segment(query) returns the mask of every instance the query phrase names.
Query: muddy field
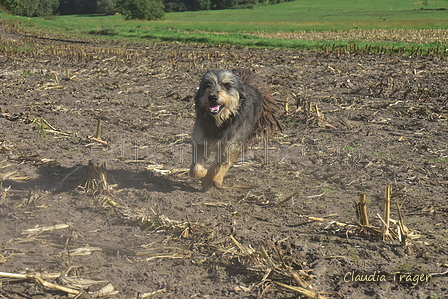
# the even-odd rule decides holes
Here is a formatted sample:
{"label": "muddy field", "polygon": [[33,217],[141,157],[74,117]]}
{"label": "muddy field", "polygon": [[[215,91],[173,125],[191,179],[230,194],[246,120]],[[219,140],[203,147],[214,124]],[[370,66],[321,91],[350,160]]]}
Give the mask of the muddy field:
{"label": "muddy field", "polygon": [[[1,40],[5,46],[0,56],[0,272],[0,298],[65,298],[69,297],[154,298],[307,298],[304,289],[323,298],[446,298],[448,291],[448,147],[448,62],[446,58],[348,54],[343,52],[323,53],[168,44],[122,44],[35,39],[2,33]],[[283,129],[267,144],[255,143],[229,172],[222,188],[202,193],[200,181],[189,178],[187,172],[191,158],[190,135],[194,117],[193,96],[203,73],[210,69],[244,67],[254,69],[288,105],[281,107]],[[391,185],[391,218],[398,221],[397,202],[406,228],[402,243],[397,239],[397,225],[391,222],[392,238],[383,240],[381,233],[384,192]],[[370,227],[357,226],[356,205],[361,194],[366,194]],[[22,43],[33,43],[34,50],[27,52],[10,50]],[[107,177],[107,182],[87,171],[89,161],[93,161],[92,169]],[[102,122],[101,133],[97,134],[98,119]]]}

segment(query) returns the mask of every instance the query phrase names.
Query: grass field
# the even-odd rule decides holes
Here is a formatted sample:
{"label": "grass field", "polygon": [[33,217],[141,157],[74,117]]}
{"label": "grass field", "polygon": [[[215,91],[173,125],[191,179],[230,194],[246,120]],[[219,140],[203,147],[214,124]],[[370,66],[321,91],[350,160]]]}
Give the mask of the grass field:
{"label": "grass field", "polygon": [[336,1],[320,0],[322,1],[302,0],[249,10],[231,10],[203,12],[172,13],[167,15],[166,25],[184,29],[195,28],[202,30],[232,31],[281,31],[314,30],[337,30],[387,28],[448,28],[448,11],[438,10],[424,10],[420,8],[433,9],[448,7],[448,2],[439,0],[427,6],[409,1],[394,0],[390,1],[344,0]]}
{"label": "grass field", "polygon": [[323,0],[319,1],[303,0],[252,9],[168,13],[163,21],[124,21],[120,15],[112,16],[86,15],[60,16],[50,20],[41,18],[25,18],[0,14],[1,19],[20,20],[25,27],[33,32],[39,31],[56,36],[99,38],[119,40],[146,40],[238,45],[252,47],[316,49],[326,43],[335,43],[339,46],[356,43],[363,47],[369,44],[376,47],[403,48],[420,47],[426,49],[440,47],[443,51],[448,41],[448,0],[424,1],[420,2],[393,0],[389,1],[345,0],[335,1]]}

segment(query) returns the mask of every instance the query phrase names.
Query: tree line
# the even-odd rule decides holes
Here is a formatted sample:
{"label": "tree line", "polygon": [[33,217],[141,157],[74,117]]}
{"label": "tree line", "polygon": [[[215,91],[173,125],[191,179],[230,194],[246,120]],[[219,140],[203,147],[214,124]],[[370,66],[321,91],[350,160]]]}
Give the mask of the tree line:
{"label": "tree line", "polygon": [[104,14],[108,15],[118,13],[122,14],[125,19],[143,19],[148,20],[163,19],[165,12],[176,12],[206,10],[214,10],[240,8],[253,8],[259,5],[267,5],[293,1],[294,0],[0,0],[0,11],[30,17],[37,16],[48,17],[56,15],[83,14]]}
{"label": "tree line", "polygon": [[166,12],[179,12],[186,11],[209,10],[232,9],[249,8],[253,8],[260,5],[268,5],[294,1],[295,0],[165,0],[164,3]]}

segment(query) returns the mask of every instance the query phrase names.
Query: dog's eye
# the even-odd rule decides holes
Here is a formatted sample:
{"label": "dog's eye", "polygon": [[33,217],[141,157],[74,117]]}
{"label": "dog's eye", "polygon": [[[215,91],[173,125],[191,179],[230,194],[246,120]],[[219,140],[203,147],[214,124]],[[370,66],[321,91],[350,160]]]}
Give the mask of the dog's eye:
{"label": "dog's eye", "polygon": [[229,83],[225,83],[224,85],[225,89],[229,90],[231,88],[231,84]]}
{"label": "dog's eye", "polygon": [[211,88],[212,87],[212,83],[207,83],[206,85],[205,83],[205,88]]}

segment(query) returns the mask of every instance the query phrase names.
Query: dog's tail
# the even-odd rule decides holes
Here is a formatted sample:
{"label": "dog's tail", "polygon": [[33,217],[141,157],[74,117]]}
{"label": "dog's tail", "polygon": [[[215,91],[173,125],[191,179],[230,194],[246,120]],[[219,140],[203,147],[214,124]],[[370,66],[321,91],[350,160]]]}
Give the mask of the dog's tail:
{"label": "dog's tail", "polygon": [[247,69],[238,69],[234,70],[238,75],[242,81],[257,88],[261,92],[263,99],[263,103],[262,107],[261,112],[257,121],[256,129],[252,137],[256,138],[259,137],[263,138],[267,138],[271,137],[277,128],[282,133],[282,127],[279,119],[280,115],[279,111],[279,107],[282,102],[280,99],[273,95],[273,93],[270,87],[260,79],[260,77],[253,72]]}
{"label": "dog's tail", "polygon": [[277,128],[282,133],[282,127],[279,118],[280,114],[278,109],[280,104],[282,101],[273,95],[271,89],[266,85],[268,89],[267,91],[262,90],[263,100],[263,104],[261,112],[257,122],[257,126],[256,135],[260,137],[267,138],[271,137]]}

